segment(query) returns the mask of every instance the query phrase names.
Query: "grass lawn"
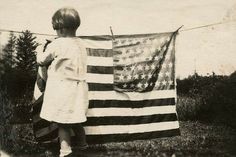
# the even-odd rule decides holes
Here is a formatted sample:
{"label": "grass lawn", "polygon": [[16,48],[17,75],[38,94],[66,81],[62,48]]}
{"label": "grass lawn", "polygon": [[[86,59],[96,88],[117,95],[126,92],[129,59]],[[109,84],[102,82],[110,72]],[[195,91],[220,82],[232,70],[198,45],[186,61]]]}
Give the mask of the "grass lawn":
{"label": "grass lawn", "polygon": [[[102,157],[106,156],[113,157],[125,157],[155,157],[159,156],[163,157],[194,156],[210,156],[214,157],[219,156],[236,156],[236,134],[235,130],[225,126],[221,126],[215,125],[205,124],[198,122],[180,122],[181,134],[183,135],[175,137],[149,140],[142,141],[144,140],[130,142],[118,143],[111,143],[100,145],[92,145],[87,151],[83,152],[80,156],[96,157]],[[18,154],[14,156],[21,157],[38,157],[51,156],[50,151],[46,153],[26,155],[20,155]]]}

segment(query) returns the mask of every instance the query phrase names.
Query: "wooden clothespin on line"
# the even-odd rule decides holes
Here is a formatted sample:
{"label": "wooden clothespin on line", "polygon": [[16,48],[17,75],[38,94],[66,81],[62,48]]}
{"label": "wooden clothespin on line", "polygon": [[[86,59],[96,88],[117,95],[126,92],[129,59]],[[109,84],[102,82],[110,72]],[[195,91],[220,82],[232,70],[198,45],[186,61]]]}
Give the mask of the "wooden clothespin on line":
{"label": "wooden clothespin on line", "polygon": [[112,40],[115,40],[114,34],[113,33],[112,26],[110,26],[110,29]]}
{"label": "wooden clothespin on line", "polygon": [[183,25],[179,27],[179,28],[174,32],[178,34],[180,29],[185,25]]}

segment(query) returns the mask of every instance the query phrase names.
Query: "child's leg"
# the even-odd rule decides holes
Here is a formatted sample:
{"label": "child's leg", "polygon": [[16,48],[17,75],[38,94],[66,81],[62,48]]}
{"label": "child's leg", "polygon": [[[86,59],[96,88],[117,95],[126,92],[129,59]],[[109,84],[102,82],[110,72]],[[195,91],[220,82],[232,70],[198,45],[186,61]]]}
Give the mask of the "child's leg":
{"label": "child's leg", "polygon": [[87,143],[86,138],[85,131],[82,125],[83,124],[78,123],[77,124],[73,124],[72,127],[73,130],[75,134],[76,138],[78,141],[78,146],[81,147],[87,147],[88,144]]}
{"label": "child's leg", "polygon": [[60,124],[58,125],[59,127],[59,131],[60,147],[60,157],[64,157],[63,156],[67,155],[72,152],[71,145],[70,133],[70,129],[69,125],[64,124]]}

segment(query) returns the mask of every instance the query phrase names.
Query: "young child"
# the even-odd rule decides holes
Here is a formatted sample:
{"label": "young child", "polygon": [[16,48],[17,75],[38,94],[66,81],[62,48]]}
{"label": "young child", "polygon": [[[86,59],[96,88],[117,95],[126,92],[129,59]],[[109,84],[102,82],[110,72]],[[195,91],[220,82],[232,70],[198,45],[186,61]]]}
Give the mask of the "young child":
{"label": "young child", "polygon": [[85,132],[81,123],[86,121],[86,112],[88,108],[88,86],[86,82],[86,58],[86,50],[81,40],[76,37],[76,31],[80,24],[80,18],[78,13],[75,9],[69,8],[62,8],[55,12],[52,18],[52,23],[54,30],[56,30],[58,38],[48,45],[45,52],[43,52],[43,48],[37,50],[38,52],[37,57],[37,61],[40,66],[48,66],[48,77],[44,95],[44,99],[40,115],[40,117],[48,121],[54,122],[58,123],[59,128],[60,150],[60,157],[65,156],[70,156],[72,153],[70,137],[70,130],[73,130],[77,138],[80,148],[86,148],[87,146]]}

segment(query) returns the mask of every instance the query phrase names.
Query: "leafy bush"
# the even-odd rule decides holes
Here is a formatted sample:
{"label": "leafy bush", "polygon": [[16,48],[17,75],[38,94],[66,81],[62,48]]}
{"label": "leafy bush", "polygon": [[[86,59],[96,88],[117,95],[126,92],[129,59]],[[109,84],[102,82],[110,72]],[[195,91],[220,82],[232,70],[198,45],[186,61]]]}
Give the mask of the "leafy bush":
{"label": "leafy bush", "polygon": [[218,76],[213,73],[211,76],[200,76],[196,74],[187,78],[183,80],[177,80],[177,90],[179,97],[178,106],[177,110],[180,116],[180,119],[185,120],[200,120],[208,122],[217,122],[224,123],[232,127],[236,127],[236,114],[235,116],[236,108],[236,72],[235,72],[229,76]]}
{"label": "leafy bush", "polygon": [[182,121],[194,120],[198,120],[197,119],[201,104],[201,99],[197,98],[193,98],[186,96],[178,96],[177,101],[176,108],[178,115],[178,119]]}

